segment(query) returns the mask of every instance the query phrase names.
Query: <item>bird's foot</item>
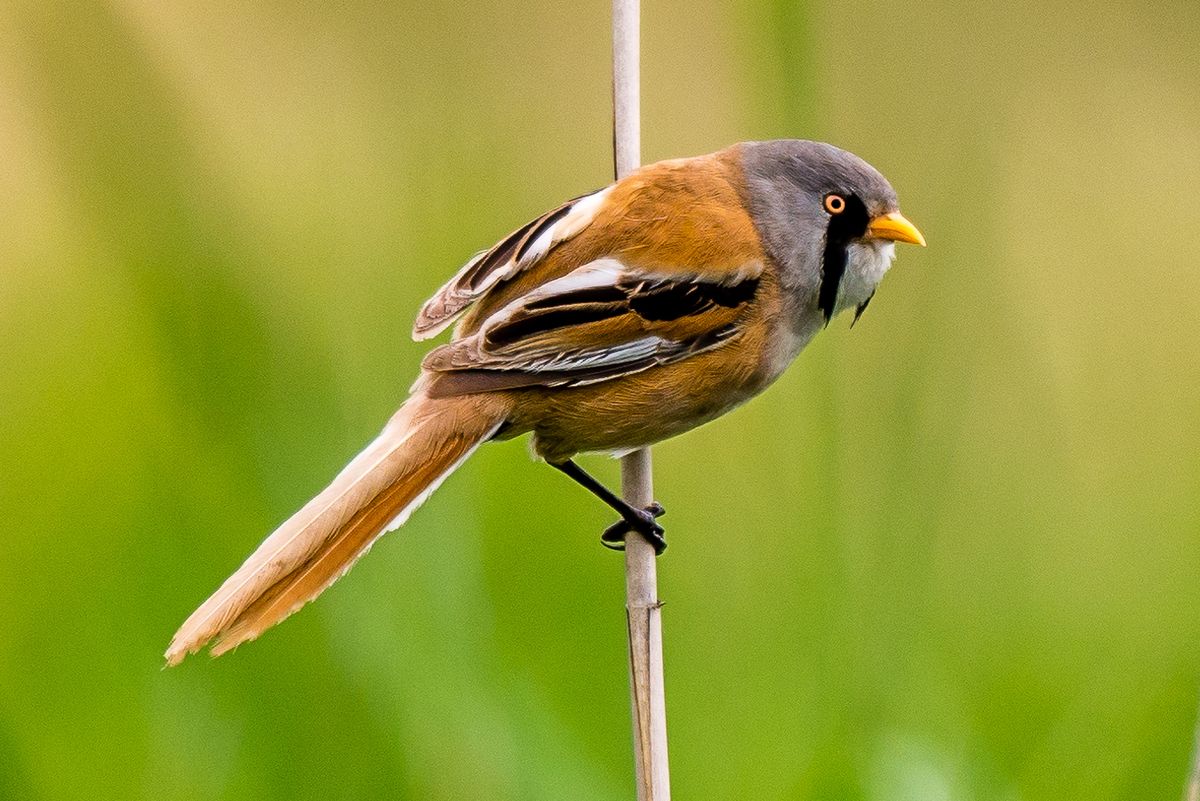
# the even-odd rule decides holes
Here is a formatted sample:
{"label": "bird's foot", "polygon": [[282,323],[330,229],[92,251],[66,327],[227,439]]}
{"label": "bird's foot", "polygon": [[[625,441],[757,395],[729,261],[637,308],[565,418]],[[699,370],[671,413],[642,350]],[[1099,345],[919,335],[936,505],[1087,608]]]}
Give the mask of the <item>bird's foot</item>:
{"label": "bird's foot", "polygon": [[656,501],[643,509],[631,509],[633,514],[608,527],[601,535],[601,541],[604,546],[614,550],[624,550],[626,537],[631,531],[636,532],[646,539],[654,548],[656,555],[661,555],[667,546],[664,536],[664,530],[655,520],[666,513],[664,507]]}

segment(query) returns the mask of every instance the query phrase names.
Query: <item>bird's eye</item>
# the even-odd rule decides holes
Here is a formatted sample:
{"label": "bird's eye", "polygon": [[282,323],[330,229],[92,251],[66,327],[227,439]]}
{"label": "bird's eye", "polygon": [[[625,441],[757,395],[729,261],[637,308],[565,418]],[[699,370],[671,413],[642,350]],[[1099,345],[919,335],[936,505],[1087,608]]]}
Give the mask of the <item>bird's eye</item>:
{"label": "bird's eye", "polygon": [[846,207],[846,201],[840,194],[832,193],[825,196],[823,204],[825,209],[828,213],[836,215],[842,213]]}

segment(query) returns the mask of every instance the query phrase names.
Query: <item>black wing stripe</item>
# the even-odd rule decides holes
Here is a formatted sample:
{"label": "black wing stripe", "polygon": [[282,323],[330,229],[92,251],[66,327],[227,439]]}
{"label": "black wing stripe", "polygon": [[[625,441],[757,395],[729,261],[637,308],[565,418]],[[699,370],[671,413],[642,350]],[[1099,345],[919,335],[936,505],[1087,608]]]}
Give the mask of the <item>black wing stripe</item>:
{"label": "black wing stripe", "polygon": [[529,222],[519,228],[499,243],[473,266],[463,277],[462,282],[473,292],[478,291],[481,281],[489,276],[495,267],[508,261],[513,253],[524,240],[526,234],[538,224],[541,218]]}
{"label": "black wing stripe", "polygon": [[488,330],[485,335],[486,348],[490,350],[511,345],[529,337],[565,327],[577,326],[619,316],[624,313],[624,308],[617,304],[582,304],[549,309],[528,315],[522,315]]}
{"label": "black wing stripe", "polygon": [[683,282],[664,279],[619,282],[615,285],[583,288],[530,301],[503,322],[484,330],[484,349],[493,352],[518,343],[522,340],[563,328],[578,326],[624,316],[631,312],[647,323],[671,322],[702,313],[715,307],[736,308],[753,300],[760,281],[754,277],[727,285],[704,282]]}
{"label": "black wing stripe", "polygon": [[728,308],[735,308],[751,300],[755,295],[759,282],[758,278],[748,278],[734,284],[726,285],[704,282],[683,283],[668,281],[660,281],[630,286],[629,304],[633,311],[647,321],[658,322],[667,322],[700,313],[716,305]]}
{"label": "black wing stripe", "polygon": [[487,253],[462,277],[461,284],[466,286],[472,292],[477,292],[479,287],[496,268],[511,260],[518,261],[524,256],[538,237],[570,212],[578,201],[596,193],[592,192],[573,198],[554,210],[521,226],[498,243]]}
{"label": "black wing stripe", "polygon": [[534,241],[545,231],[570,212],[574,205],[574,200],[541,218],[524,238],[517,250],[514,258],[519,261],[525,254]]}

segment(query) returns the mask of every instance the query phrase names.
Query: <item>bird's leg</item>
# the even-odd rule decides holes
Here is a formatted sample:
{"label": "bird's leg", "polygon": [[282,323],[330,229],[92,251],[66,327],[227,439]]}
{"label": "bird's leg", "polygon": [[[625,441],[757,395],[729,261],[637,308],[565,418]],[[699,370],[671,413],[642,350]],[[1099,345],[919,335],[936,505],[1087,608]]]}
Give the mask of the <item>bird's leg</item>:
{"label": "bird's leg", "polygon": [[561,463],[549,463],[554,467],[561,471],[595,495],[621,515],[622,520],[608,527],[601,536],[602,544],[616,550],[623,550],[625,538],[629,531],[636,531],[654,547],[656,554],[661,554],[667,545],[663,535],[664,529],[656,523],[656,518],[662,515],[666,512],[656,501],[644,509],[635,508],[616,495],[569,459]]}

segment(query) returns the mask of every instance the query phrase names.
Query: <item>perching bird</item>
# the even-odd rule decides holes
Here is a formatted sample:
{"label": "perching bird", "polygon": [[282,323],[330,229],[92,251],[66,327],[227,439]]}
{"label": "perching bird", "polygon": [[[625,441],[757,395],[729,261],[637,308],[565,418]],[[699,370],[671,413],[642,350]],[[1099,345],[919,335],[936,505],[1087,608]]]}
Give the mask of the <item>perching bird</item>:
{"label": "perching bird", "polygon": [[324,490],[279,527],[179,629],[165,655],[171,665],[215,639],[214,656],[250,640],[313,599],[351,567],[383,533],[396,528],[482,443],[532,432],[532,451],[598,495],[623,518],[603,536],[616,547],[632,529],[662,549],[661,506],[632,509],[571,461],[578,452],[626,452],[680,434],[731,410],[771,384],[818,331],[844,309],[861,316],[894,257],[894,241],[925,245],[921,233],[899,213],[895,192],[883,176],[860,158],[827,144],[796,140],[741,143],[713,154],[646,166],[602,190],[570,201],[518,229],[471,261],[421,308],[412,332],[415,339],[431,338],[461,318],[450,341],[431,350],[407,401],[372,442]]}

